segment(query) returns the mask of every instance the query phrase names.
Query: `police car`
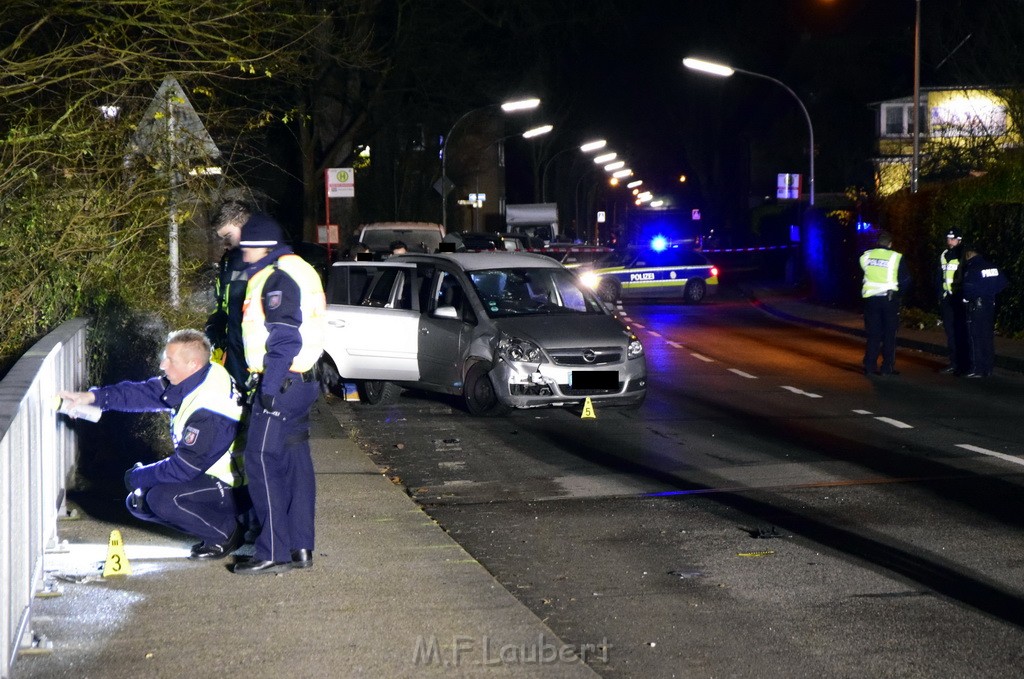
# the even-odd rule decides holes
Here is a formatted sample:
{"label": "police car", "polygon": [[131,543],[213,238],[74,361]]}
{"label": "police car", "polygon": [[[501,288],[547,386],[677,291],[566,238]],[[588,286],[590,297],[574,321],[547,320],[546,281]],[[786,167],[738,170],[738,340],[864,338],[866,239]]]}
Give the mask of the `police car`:
{"label": "police car", "polygon": [[719,270],[701,254],[687,247],[656,243],[647,249],[613,253],[594,263],[593,267],[579,273],[584,284],[595,290],[604,301],[613,303],[625,298],[680,298],[689,303],[698,303],[717,291]]}

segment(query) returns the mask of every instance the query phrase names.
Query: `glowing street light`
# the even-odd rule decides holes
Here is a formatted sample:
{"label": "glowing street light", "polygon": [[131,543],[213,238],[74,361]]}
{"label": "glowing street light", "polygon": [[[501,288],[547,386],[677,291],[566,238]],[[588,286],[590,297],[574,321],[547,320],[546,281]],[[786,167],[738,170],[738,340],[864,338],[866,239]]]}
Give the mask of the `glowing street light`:
{"label": "glowing street light", "polygon": [[[557,152],[553,155],[544,163],[541,174],[541,186],[542,202],[547,202],[546,195],[546,177],[548,168],[557,157],[574,149],[570,147]],[[586,142],[579,146],[579,151],[587,154],[605,147],[608,142],[604,139],[598,139],[592,141]]]}
{"label": "glowing street light", "polygon": [[614,172],[612,176],[619,179],[626,177],[632,176],[633,173],[631,169],[626,168]]}
{"label": "glowing street light", "polygon": [[600,139],[589,142],[582,144],[579,148],[580,151],[584,153],[589,153],[596,150],[603,148],[607,145],[607,141],[603,139]]}
{"label": "glowing street light", "polygon": [[617,157],[617,153],[612,152],[600,155],[593,158],[593,162],[596,164],[600,164],[607,163],[616,159]]}
{"label": "glowing street light", "polygon": [[809,204],[814,207],[815,201],[814,141],[813,126],[808,112],[803,102],[790,87],[775,78],[759,73],[699,59],[687,57],[683,61],[683,65],[690,69],[720,77],[728,77],[736,73],[740,73],[768,80],[782,87],[796,100],[807,122],[810,137],[809,146]]}
{"label": "glowing street light", "polygon": [[536,137],[551,132],[553,129],[553,125],[548,124],[529,129],[523,132],[521,136],[525,139]]}
{"label": "glowing street light", "polygon": [[607,172],[612,172],[621,169],[625,167],[625,161],[619,160],[606,165],[602,168]]}

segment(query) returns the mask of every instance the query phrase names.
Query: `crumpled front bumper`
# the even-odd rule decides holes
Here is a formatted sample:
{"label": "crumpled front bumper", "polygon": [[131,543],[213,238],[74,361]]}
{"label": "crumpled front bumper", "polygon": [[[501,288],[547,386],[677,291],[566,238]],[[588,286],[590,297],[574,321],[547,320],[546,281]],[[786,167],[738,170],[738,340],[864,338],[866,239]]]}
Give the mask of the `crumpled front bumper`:
{"label": "crumpled front bumper", "polygon": [[618,386],[614,389],[574,389],[570,387],[570,373],[581,368],[555,365],[551,363],[516,363],[498,359],[489,373],[498,398],[505,406],[522,409],[528,408],[582,405],[589,396],[592,403],[608,406],[629,406],[643,401],[646,390],[646,361],[641,357],[616,364],[598,366],[595,370],[616,370],[618,374]]}

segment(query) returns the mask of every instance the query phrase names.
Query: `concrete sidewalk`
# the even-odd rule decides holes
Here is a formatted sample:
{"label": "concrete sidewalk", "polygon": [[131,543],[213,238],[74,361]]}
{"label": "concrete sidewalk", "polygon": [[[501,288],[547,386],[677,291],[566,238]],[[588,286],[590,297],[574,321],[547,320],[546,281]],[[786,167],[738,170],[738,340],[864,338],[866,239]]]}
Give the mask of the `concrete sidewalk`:
{"label": "concrete sidewalk", "polygon": [[[68,544],[46,565],[63,589],[63,595],[37,600],[34,631],[52,645],[52,652],[20,656],[14,667],[14,679],[138,679],[154,677],[429,677],[433,676],[516,677],[591,677],[598,676],[575,657],[579,649],[599,664],[603,648],[578,649],[564,644],[439,527],[398,486],[389,481],[348,436],[324,401],[317,403],[312,444],[318,487],[317,546],[312,570],[294,570],[284,575],[236,576],[225,567],[232,559],[211,563],[188,561],[191,539],[130,521],[126,512],[116,524],[85,515],[77,520],[62,522],[59,534]],[[120,529],[132,575],[100,578],[111,530]]]}
{"label": "concrete sidewalk", "polygon": [[[865,338],[863,315],[856,311],[811,302],[798,290],[781,284],[773,286],[763,284],[745,288],[744,293],[758,306],[767,312],[781,319],[821,328],[833,330]],[[946,365],[947,348],[945,335],[942,327],[934,326],[927,328],[900,328],[897,337],[897,346],[935,355],[938,362],[937,367]],[[1015,372],[1024,372],[1024,340],[995,336],[995,367]]]}

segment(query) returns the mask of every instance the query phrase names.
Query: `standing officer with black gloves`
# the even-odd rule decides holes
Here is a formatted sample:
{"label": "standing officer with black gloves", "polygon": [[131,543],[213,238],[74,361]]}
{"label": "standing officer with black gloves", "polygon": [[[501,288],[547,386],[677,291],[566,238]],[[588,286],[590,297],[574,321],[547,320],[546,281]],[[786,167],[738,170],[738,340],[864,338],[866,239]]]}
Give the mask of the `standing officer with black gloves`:
{"label": "standing officer with black gloves", "polygon": [[241,468],[234,456],[241,414],[238,395],[230,376],[222,366],[210,362],[211,346],[201,331],[188,329],[172,332],[168,337],[160,365],[165,377],[155,377],[143,382],[124,382],[83,392],[60,392],[66,406],[95,404],[104,410],[131,412],[171,412],[170,427],[174,454],[149,466],[138,463],[125,473],[125,485],[133,492],[125,499],[128,510],[139,519],[164,525],[198,537],[203,541],[192,547],[190,559],[220,559],[242,545],[244,531],[235,516],[248,507]]}
{"label": "standing officer with black gloves", "polygon": [[971,363],[971,370],[965,376],[969,378],[977,378],[991,376],[994,365],[994,342],[995,296],[1007,286],[1008,282],[1005,276],[992,264],[987,261],[971,247],[965,247],[965,261],[962,266],[963,280],[963,301],[966,306],[969,354]]}
{"label": "standing officer with black gloves", "polygon": [[319,274],[284,243],[281,227],[267,214],[255,214],[243,225],[240,244],[247,267],[248,285],[242,321],[246,363],[258,382],[249,392],[253,400],[244,456],[253,505],[261,527],[253,559],[234,564],[235,574],[282,573],[294,568],[311,567],[314,542],[315,478],[309,446],[309,413],[320,392],[314,369],[324,347],[326,299]]}
{"label": "standing officer with black gloves", "polygon": [[[900,297],[910,284],[910,276],[903,261],[901,253],[891,250],[892,238],[888,232],[881,231],[877,238],[877,247],[866,251],[860,256],[860,264],[864,273],[862,291],[864,302],[865,328],[867,336],[867,344],[863,362],[864,374],[899,375],[894,366],[897,330],[899,321]],[[875,370],[880,349],[882,358],[881,370]]]}
{"label": "standing officer with black gloves", "polygon": [[966,324],[965,311],[960,288],[962,276],[959,270],[963,257],[962,234],[958,228],[951,228],[946,235],[946,249],[940,254],[939,265],[940,314],[947,341],[949,364],[939,372],[949,375],[958,372],[967,362],[964,355],[966,351]]}
{"label": "standing officer with black gloves", "polygon": [[254,211],[252,205],[238,200],[228,200],[221,205],[211,222],[217,236],[224,240],[226,250],[220,260],[214,286],[215,310],[208,318],[205,329],[214,349],[214,360],[225,367],[241,390],[249,377],[245,361],[241,324],[243,303],[247,286],[246,271],[247,265],[243,260],[239,244],[242,227]]}

